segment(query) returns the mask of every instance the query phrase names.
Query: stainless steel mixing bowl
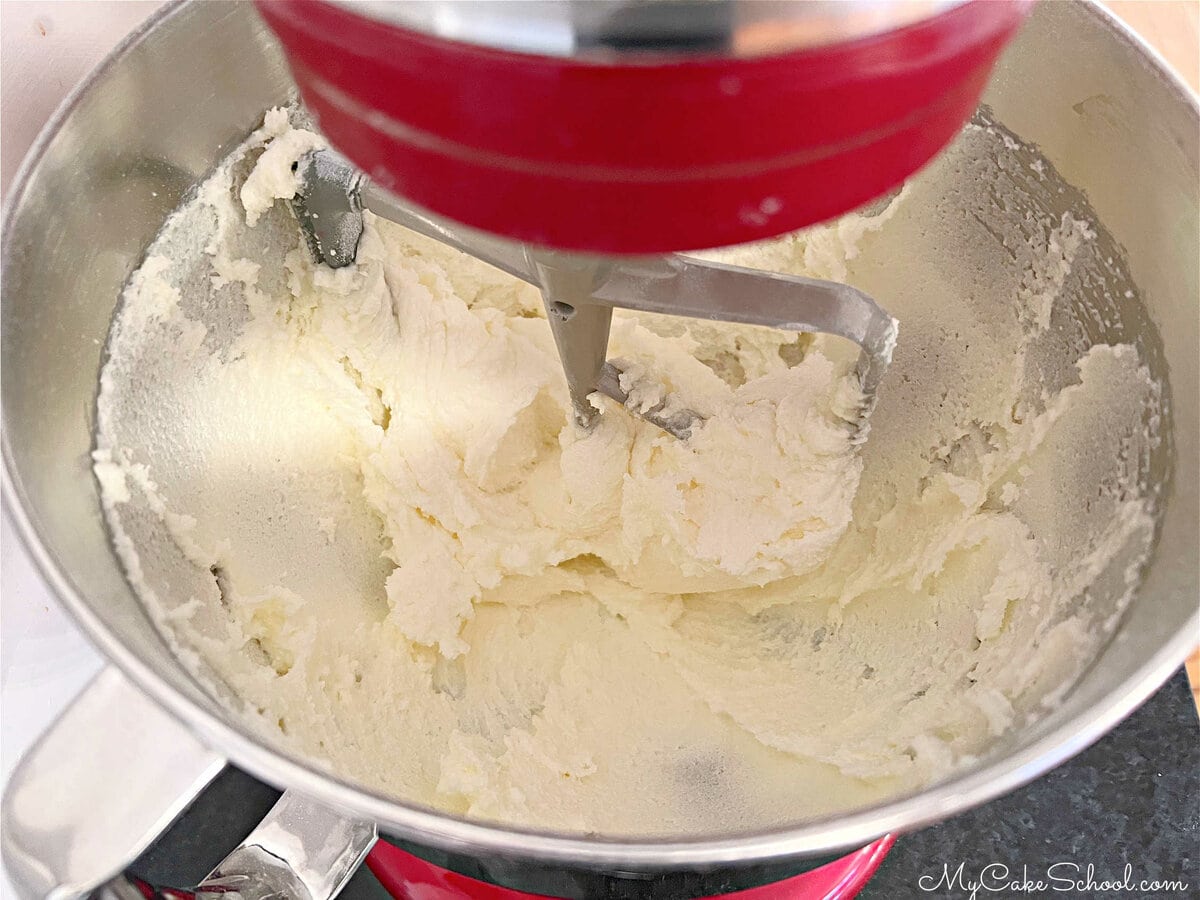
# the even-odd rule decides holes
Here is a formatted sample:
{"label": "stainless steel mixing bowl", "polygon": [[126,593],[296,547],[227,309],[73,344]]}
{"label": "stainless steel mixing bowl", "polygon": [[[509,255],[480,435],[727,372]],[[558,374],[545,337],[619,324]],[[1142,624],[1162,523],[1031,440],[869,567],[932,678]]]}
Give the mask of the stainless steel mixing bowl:
{"label": "stainless steel mixing bowl", "polygon": [[1095,4],[1043,3],[1000,65],[985,99],[1004,126],[1039,146],[1066,181],[1084,190],[1101,222],[1123,247],[1147,314],[1161,336],[1162,371],[1172,397],[1169,446],[1151,475],[1163,485],[1161,528],[1144,583],[1112,639],[1055,711],[970,769],[920,792],[864,810],[768,833],[671,841],[617,841],[523,831],[465,820],[368,792],[264,744],[195,684],[169,651],[129,586],[111,550],[89,464],[94,402],[103,344],[121,287],[169,212],[271,106],[287,99],[292,86],[280,52],[248,3],[189,3],[166,8],[123,44],[67,101],[35,145],[12,191],[3,231],[3,452],[9,510],[47,582],[111,664],[28,756],[9,783],[4,805],[4,852],[9,871],[31,895],[77,896],[117,874],[228,760],[324,809],[325,850],[350,869],[378,829],[448,859],[472,857],[498,881],[510,883],[536,872],[600,873],[612,878],[664,872],[748,868],[767,874],[806,858],[815,862],[888,833],[911,830],[986,801],[1039,775],[1098,739],[1158,688],[1200,637],[1198,530],[1200,451],[1198,203],[1200,123],[1196,101],[1154,54]]}

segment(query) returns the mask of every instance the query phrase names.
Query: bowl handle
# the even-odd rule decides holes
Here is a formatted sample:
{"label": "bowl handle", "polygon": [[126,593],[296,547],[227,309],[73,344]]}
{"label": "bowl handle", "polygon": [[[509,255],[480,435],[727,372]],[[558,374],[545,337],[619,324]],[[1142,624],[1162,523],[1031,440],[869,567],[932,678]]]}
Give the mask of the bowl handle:
{"label": "bowl handle", "polygon": [[[143,852],[226,765],[223,757],[206,746],[110,666],[99,674],[18,763],[4,791],[0,841],[6,871],[23,898],[79,900],[99,891],[101,897],[145,897],[145,893],[122,876],[125,867]],[[247,900],[261,896],[285,896],[302,900],[328,900],[336,895],[376,841],[375,825],[348,819],[288,791],[251,834],[193,892],[198,899],[236,891]],[[193,897],[192,892],[171,890],[162,896]]]}
{"label": "bowl handle", "polygon": [[195,890],[195,900],[235,893],[243,900],[267,900],[284,897],[300,900],[330,900],[338,894],[361,864],[377,840],[375,823],[349,819],[292,791],[285,791],[255,830],[213,870]]}

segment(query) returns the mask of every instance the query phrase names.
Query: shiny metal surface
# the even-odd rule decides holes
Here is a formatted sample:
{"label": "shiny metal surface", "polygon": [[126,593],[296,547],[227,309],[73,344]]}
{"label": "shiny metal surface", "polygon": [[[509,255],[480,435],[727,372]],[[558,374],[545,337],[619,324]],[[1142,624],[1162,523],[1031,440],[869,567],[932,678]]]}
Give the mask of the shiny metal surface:
{"label": "shiny metal surface", "polygon": [[195,890],[195,900],[216,900],[235,892],[241,900],[273,900],[278,897],[293,900],[331,900],[338,895],[377,840],[374,823],[346,819],[288,790],[277,802],[258,827],[209,874]]}
{"label": "shiny metal surface", "polygon": [[[600,263],[583,259],[575,260],[568,259],[558,266],[553,254],[530,251],[528,255],[533,267],[536,284],[541,290],[545,310],[565,376],[576,423],[583,428],[594,427],[600,411],[587,399],[597,388],[605,367],[612,319],[612,307],[591,302],[594,287],[599,276]],[[684,431],[675,432],[676,438],[690,434],[690,422]]]}
{"label": "shiny metal surface", "polygon": [[[899,323],[868,295],[846,284],[725,265],[681,255],[637,259],[597,258],[536,248],[467,227],[410,206],[377,186],[332,149],[313,151],[299,161],[300,189],[291,205],[311,253],[318,260],[338,269],[353,262],[362,230],[363,208],[482,260],[540,289],[573,403],[576,422],[590,428],[600,412],[587,398],[597,390],[624,405],[629,397],[620,385],[620,368],[606,360],[612,308],[742,323],[793,331],[830,333],[854,342],[861,348],[857,369],[863,394],[863,417],[875,406],[875,392],[889,365],[898,335]],[[671,411],[668,399],[649,408],[632,411],[679,438],[686,439],[700,416],[689,410]]]}
{"label": "shiny metal surface", "polygon": [[333,0],[337,4],[364,17],[439,37],[498,49],[557,56],[618,58],[648,53],[756,55],[826,45],[905,27],[960,6],[966,0],[807,0],[539,0],[507,0],[503,3],[473,0]]}
{"label": "shiny metal surface", "polygon": [[1162,517],[1157,548],[1138,595],[1123,616],[1116,635],[1057,709],[975,766],[917,793],[849,814],[768,832],[684,840],[626,841],[517,830],[462,819],[374,794],[266,745],[195,684],[176,661],[126,583],[109,547],[88,462],[93,402],[103,343],[121,286],[168,212],[229,147],[256,124],[264,108],[287,99],[290,86],[281,57],[247,4],[201,3],[173,7],[154,19],[76,92],[47,128],[16,180],[4,221],[2,291],[3,449],[7,494],[14,521],[51,587],[101,651],[145,694],[221,754],[269,783],[298,790],[348,816],[377,822],[382,831],[428,846],[509,864],[630,872],[732,865],[752,866],[857,847],[884,833],[911,830],[986,801],[1039,775],[1094,741],[1148,697],[1182,663],[1200,627],[1200,574],[1197,570],[1200,451],[1200,279],[1197,185],[1200,180],[1200,121],[1195,98],[1137,41],[1093,4],[1042,3],[1001,63],[986,98],[1000,123],[1038,146],[1067,181],[1085,191],[1100,220],[1124,248],[1147,315],[1161,336],[1161,370],[1170,385],[1172,446],[1153,476],[1161,482]]}
{"label": "shiny metal surface", "polygon": [[[111,667],[101,672],[19,763],[5,789],[0,844],[6,870],[24,897],[52,900],[78,900],[93,896],[123,900],[143,896],[121,874],[225,767],[225,760]],[[244,900],[333,900],[376,842],[375,824],[347,818],[292,792],[286,792],[254,831],[195,889],[196,900],[214,900],[235,891]]]}
{"label": "shiny metal surface", "polygon": [[157,837],[226,764],[223,758],[178,724],[175,719],[113,669],[104,670],[20,762],[6,788],[3,804],[2,844],[4,864],[12,879],[31,897],[67,900],[85,897],[118,874]]}

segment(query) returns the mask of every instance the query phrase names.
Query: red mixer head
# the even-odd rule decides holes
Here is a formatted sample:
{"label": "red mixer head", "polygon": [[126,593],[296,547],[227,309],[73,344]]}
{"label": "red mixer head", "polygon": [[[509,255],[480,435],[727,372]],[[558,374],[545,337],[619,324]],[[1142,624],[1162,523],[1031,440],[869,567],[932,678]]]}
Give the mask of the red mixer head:
{"label": "red mixer head", "polygon": [[431,211],[474,227],[539,245],[612,254],[644,254],[726,245],[773,236],[836,216],[889,191],[938,153],[972,114],[997,56],[1029,8],[1031,0],[857,0],[849,2],[776,2],[760,0],[545,0],[539,2],[259,0],[260,13],[282,41],[304,100],[333,144],[383,186]]}

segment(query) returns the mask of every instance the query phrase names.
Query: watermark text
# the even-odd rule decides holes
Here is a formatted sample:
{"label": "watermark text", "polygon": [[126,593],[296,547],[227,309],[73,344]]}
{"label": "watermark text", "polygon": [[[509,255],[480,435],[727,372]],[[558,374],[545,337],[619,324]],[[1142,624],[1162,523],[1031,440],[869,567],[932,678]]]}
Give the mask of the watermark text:
{"label": "watermark text", "polygon": [[1063,861],[1052,863],[1041,869],[1032,869],[1028,866],[1017,867],[995,862],[986,864],[977,870],[971,870],[964,861],[955,867],[945,863],[937,873],[920,875],[917,886],[925,893],[938,892],[940,896],[955,897],[960,895],[968,900],[977,900],[990,894],[1010,896],[1023,894],[1042,895],[1051,892],[1090,895],[1101,892],[1141,896],[1150,892],[1170,893],[1175,892],[1182,894],[1189,890],[1189,884],[1181,879],[1143,878],[1134,873],[1132,864],[1126,864],[1118,875],[1103,872],[1094,865]]}

